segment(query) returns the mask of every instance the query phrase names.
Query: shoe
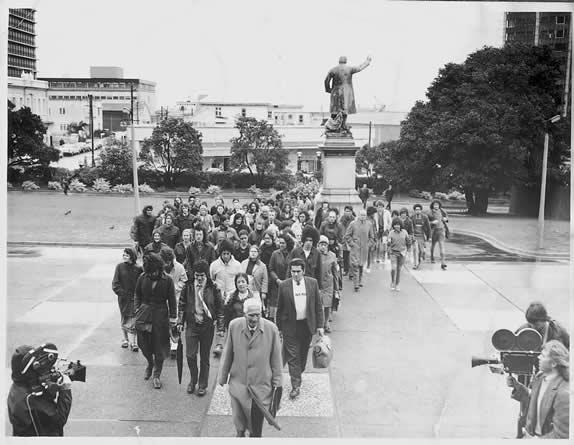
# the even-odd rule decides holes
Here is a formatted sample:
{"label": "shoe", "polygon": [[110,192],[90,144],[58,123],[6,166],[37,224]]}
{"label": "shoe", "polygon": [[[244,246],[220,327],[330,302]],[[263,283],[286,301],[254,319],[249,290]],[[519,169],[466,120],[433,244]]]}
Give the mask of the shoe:
{"label": "shoe", "polygon": [[190,382],[188,386],[187,387],[187,393],[189,394],[193,394],[193,393],[195,389],[195,384]]}
{"label": "shoe", "polygon": [[397,285],[394,290],[396,291],[400,291],[400,287]]}
{"label": "shoe", "polygon": [[359,287],[363,287],[363,284],[361,283],[359,283]]}
{"label": "shoe", "polygon": [[441,267],[442,270],[446,270],[447,266],[446,264],[442,264]]}
{"label": "shoe", "polygon": [[134,352],[138,352],[139,350],[139,346],[138,348],[137,344],[132,344],[131,346],[131,350]]}
{"label": "shoe", "polygon": [[359,291],[359,287],[357,285],[355,288],[354,286],[354,291],[357,292]]}
{"label": "shoe", "polygon": [[391,284],[391,287],[390,287],[392,291],[395,291],[396,289],[395,285]]}
{"label": "shoe", "polygon": [[217,357],[221,356],[223,350],[223,346],[219,344],[215,346],[213,353],[215,357]]}
{"label": "shoe", "polygon": [[129,344],[128,340],[123,340],[121,344],[121,347],[124,348],[128,348]]}
{"label": "shoe", "polygon": [[162,384],[159,378],[158,377],[154,377],[153,382],[153,387],[156,389],[160,389],[162,386]]}
{"label": "shoe", "polygon": [[235,438],[236,437],[246,437],[245,435],[245,431],[237,431],[236,434]]}
{"label": "shoe", "polygon": [[197,395],[201,397],[205,395],[206,393],[206,389],[201,387],[199,387],[197,391]]}
{"label": "shoe", "polygon": [[292,400],[299,396],[300,394],[300,389],[298,388],[293,388],[290,393],[289,396],[290,399]]}
{"label": "shoe", "polygon": [[417,270],[419,267],[419,265],[414,265],[412,269],[415,270]]}
{"label": "shoe", "polygon": [[149,380],[152,374],[153,367],[151,366],[147,366],[144,373],[144,380]]}
{"label": "shoe", "polygon": [[434,264],[435,262],[435,260],[431,258],[431,263]]}

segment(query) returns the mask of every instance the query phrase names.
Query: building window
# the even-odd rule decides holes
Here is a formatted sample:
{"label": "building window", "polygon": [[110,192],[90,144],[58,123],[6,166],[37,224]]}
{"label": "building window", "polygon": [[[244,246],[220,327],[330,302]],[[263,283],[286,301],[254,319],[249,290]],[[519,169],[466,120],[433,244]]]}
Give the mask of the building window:
{"label": "building window", "polygon": [[556,16],[556,24],[565,24],[565,16],[561,15],[563,16]]}
{"label": "building window", "polygon": [[268,119],[272,119],[272,112],[270,111],[268,111]]}
{"label": "building window", "polygon": [[298,118],[298,120],[299,124],[303,124],[304,120],[302,119],[304,118],[303,115],[299,115]]}
{"label": "building window", "polygon": [[246,117],[246,110],[247,109],[243,108],[241,110],[241,115],[242,117]]}
{"label": "building window", "polygon": [[65,113],[65,109],[64,107],[60,107],[59,110],[59,114],[64,115]]}
{"label": "building window", "polygon": [[222,111],[221,107],[215,107],[215,117],[218,118],[222,117]]}
{"label": "building window", "polygon": [[565,30],[563,29],[559,29],[557,30],[556,31],[556,38],[564,38],[565,36]]}

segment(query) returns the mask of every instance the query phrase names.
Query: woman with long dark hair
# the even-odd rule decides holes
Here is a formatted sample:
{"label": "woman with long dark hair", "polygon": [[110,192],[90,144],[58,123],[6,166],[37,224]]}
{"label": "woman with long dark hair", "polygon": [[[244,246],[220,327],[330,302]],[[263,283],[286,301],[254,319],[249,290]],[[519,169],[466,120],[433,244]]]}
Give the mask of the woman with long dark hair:
{"label": "woman with long dark hair", "polygon": [[232,319],[244,316],[243,308],[243,304],[246,299],[255,297],[249,287],[249,278],[247,274],[242,271],[235,276],[235,283],[236,291],[232,293],[224,308],[224,327],[227,329]]}
{"label": "woman with long dark hair", "polygon": [[272,253],[269,265],[269,285],[268,304],[269,318],[275,322],[278,298],[278,287],[281,282],[287,278],[287,271],[289,263],[289,256],[294,246],[294,242],[292,238],[284,233],[277,236],[277,244],[279,248]]}
{"label": "woman with long dark hair", "polygon": [[210,265],[216,258],[215,248],[208,242],[207,235],[207,231],[203,225],[198,223],[195,227],[194,236],[194,242],[186,248],[186,272],[188,277],[193,277],[193,265],[200,260],[204,260]]}
{"label": "woman with long dark hair", "polygon": [[134,311],[134,294],[137,281],[142,272],[142,268],[136,264],[137,257],[137,253],[134,248],[129,247],[124,249],[123,254],[123,261],[116,266],[115,273],[112,282],[112,289],[117,296],[121,317],[121,326],[123,335],[122,348],[126,348],[130,347],[135,353],[139,350],[136,342],[136,337]]}
{"label": "woman with long dark hair", "polygon": [[160,379],[164,360],[169,356],[170,344],[170,325],[175,325],[177,321],[177,310],[174,284],[172,278],[164,272],[164,263],[159,254],[150,253],[143,258],[143,272],[138,279],[136,284],[134,302],[136,318],[136,325],[138,345],[148,363],[144,375],[144,380],[149,380],[153,373],[153,387],[159,390],[162,385]]}

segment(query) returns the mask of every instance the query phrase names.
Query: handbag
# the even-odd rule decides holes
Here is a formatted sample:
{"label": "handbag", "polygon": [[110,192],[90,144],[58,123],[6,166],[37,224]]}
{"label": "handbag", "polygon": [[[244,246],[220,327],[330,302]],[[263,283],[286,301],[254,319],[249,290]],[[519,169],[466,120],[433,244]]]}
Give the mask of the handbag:
{"label": "handbag", "polygon": [[312,354],[313,366],[315,368],[327,368],[332,360],[333,355],[333,351],[331,341],[329,337],[325,335],[318,337],[316,341],[313,344],[313,356]]}
{"label": "handbag", "polygon": [[148,332],[152,332],[152,308],[148,304],[142,303],[138,308],[135,313],[135,328],[137,331]]}

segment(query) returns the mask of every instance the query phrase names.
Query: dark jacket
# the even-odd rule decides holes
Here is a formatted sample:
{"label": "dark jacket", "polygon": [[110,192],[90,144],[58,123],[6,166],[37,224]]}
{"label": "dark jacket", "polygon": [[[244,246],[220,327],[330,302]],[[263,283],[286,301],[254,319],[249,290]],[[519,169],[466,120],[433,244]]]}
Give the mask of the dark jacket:
{"label": "dark jacket", "polygon": [[338,244],[342,244],[344,236],[344,229],[341,223],[336,222],[332,224],[325,220],[321,225],[319,229],[320,235],[324,235],[331,239],[335,239]]}
{"label": "dark jacket", "polygon": [[118,297],[118,301],[122,315],[133,316],[134,308],[134,294],[137,281],[142,272],[142,268],[134,264],[129,264],[121,262],[116,266],[115,273],[112,282],[112,290]]}
{"label": "dark jacket", "polygon": [[164,224],[158,229],[161,235],[161,241],[168,245],[172,250],[180,239],[180,231],[177,226]]}
{"label": "dark jacket", "polygon": [[191,214],[186,215],[188,216],[179,215],[176,219],[175,224],[178,228],[180,232],[180,240],[184,230],[189,229],[193,229],[193,227],[196,221],[196,217]]}
{"label": "dark jacket", "polygon": [[268,306],[277,307],[278,289],[277,279],[282,280],[286,280],[289,264],[289,253],[286,249],[283,253],[279,248],[272,253],[268,269],[269,273],[268,300]]}
{"label": "dark jacket", "polygon": [[[195,280],[189,280],[186,284],[180,296],[178,307],[178,323],[186,325],[188,330],[193,330],[197,324],[195,318],[196,299]],[[216,326],[218,331],[223,331],[224,327],[223,323],[224,319],[224,303],[220,292],[214,284],[210,285],[206,285],[203,292],[203,299],[211,314],[211,320]]]}
{"label": "dark jacket", "polygon": [[193,242],[191,245],[186,248],[186,255],[185,266],[187,275],[189,280],[193,282],[193,264],[200,260],[205,260],[209,265],[217,258],[214,247],[209,243],[203,243],[201,249],[198,247],[197,242]]}
{"label": "dark jacket", "polygon": [[[314,278],[319,284],[321,281],[321,263],[320,254],[318,250],[313,246],[308,257],[306,258],[302,247],[299,246],[294,248],[290,255],[289,261],[294,258],[298,258],[302,259],[305,263],[305,268],[304,275],[310,277]],[[290,277],[290,270],[288,270],[288,277]]]}
{"label": "dark jacket", "polygon": [[[542,422],[541,431],[543,438],[552,439],[567,439],[569,436],[569,382],[559,376],[551,381],[542,397],[540,405],[540,417]],[[512,398],[521,401],[528,401],[528,407],[525,427],[529,434],[533,436],[537,425],[538,414],[537,410],[538,406],[538,399],[543,377],[543,373],[538,373],[532,381],[530,392],[525,386],[520,383],[516,383],[516,386],[512,393]]]}
{"label": "dark jacket", "polygon": [[244,250],[240,245],[234,251],[233,255],[235,259],[239,262],[241,262],[244,260],[249,258],[249,251],[251,246],[248,244]]}
{"label": "dark jacket", "polygon": [[260,248],[260,253],[259,257],[260,259],[266,266],[268,268],[270,261],[272,255],[276,248],[274,244],[268,245],[263,244]]}
{"label": "dark jacket", "polygon": [[143,213],[135,218],[134,223],[136,230],[136,241],[143,247],[152,242],[152,233],[155,227],[156,220],[155,216],[148,216]]}
{"label": "dark jacket", "polygon": [[[293,279],[291,278],[284,281],[279,285],[278,302],[276,318],[277,327],[284,335],[291,336],[295,336],[296,328],[297,316],[293,292]],[[305,283],[306,291],[306,319],[309,330],[313,335],[317,329],[324,327],[324,313],[317,281],[313,278],[305,276],[303,278]]]}
{"label": "dark jacket", "polygon": [[148,243],[150,244],[145,245],[144,252],[144,254],[149,253],[155,253],[160,254],[162,250],[163,250],[169,247],[167,244],[162,241],[158,242],[160,243],[152,242]]}
{"label": "dark jacket", "polygon": [[[236,290],[231,296],[227,302],[224,307],[224,326],[226,330],[233,319],[241,317],[245,315],[243,311],[243,305],[245,300],[240,300],[239,295],[239,291]],[[252,298],[253,296],[252,292],[248,288],[247,298]]]}
{"label": "dark jacket", "polygon": [[26,400],[28,396],[32,391],[28,385],[24,383],[13,383],[10,389],[7,400],[9,419],[13,428],[13,436],[63,436],[63,428],[67,421],[71,409],[72,401],[72,394],[71,390],[60,390],[57,402],[54,402],[53,397],[46,392],[40,396],[30,396],[28,399],[32,416],[39,434],[37,434],[31,419]]}
{"label": "dark jacket", "polygon": [[173,249],[176,260],[176,261],[185,266],[186,254],[186,247],[183,242],[178,242]]}

